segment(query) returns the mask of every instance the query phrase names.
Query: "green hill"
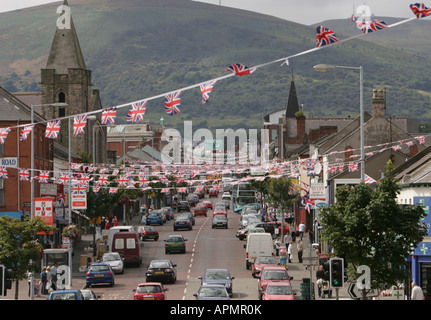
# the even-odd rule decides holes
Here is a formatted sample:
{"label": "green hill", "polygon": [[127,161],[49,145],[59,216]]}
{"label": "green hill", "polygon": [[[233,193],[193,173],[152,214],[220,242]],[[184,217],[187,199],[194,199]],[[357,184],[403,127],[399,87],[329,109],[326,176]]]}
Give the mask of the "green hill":
{"label": "green hill", "polygon": [[[250,67],[316,47],[315,28],[252,12],[184,0],[92,0],[69,0],[73,19],[88,69],[92,70],[94,88],[99,89],[104,107],[117,105],[161,94],[227,74],[226,67],[231,64],[242,63]],[[147,106],[147,118],[154,122],[164,117],[166,126],[182,128],[184,120],[193,120],[194,127],[223,128],[261,128],[263,114],[286,107],[292,68],[299,100],[307,116],[357,116],[359,109],[359,77],[356,71],[336,70],[325,73],[313,71],[313,65],[321,63],[364,67],[365,111],[371,111],[372,88],[386,87],[388,116],[417,117],[423,120],[431,120],[430,99],[431,85],[425,72],[431,65],[431,58],[404,50],[373,43],[363,39],[367,36],[292,59],[289,67],[276,64],[259,69],[251,75],[226,79],[217,83],[211,95],[210,104],[202,106],[199,88],[183,92],[180,116],[165,115],[162,99],[150,101]],[[45,67],[55,29],[59,3],[0,14],[0,40],[1,46],[0,85],[11,91],[39,91],[40,69]],[[388,37],[397,37],[398,28],[380,31]],[[415,47],[414,37],[410,37],[408,47]],[[337,32],[339,38],[347,37]]]}

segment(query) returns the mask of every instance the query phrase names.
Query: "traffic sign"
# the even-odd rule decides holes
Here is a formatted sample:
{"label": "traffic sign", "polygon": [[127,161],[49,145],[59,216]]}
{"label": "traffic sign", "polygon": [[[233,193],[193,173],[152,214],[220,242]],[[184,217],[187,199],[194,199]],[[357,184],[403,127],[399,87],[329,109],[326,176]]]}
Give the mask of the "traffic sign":
{"label": "traffic sign", "polygon": [[[349,294],[352,299],[358,299],[362,298],[362,290],[359,290],[357,286],[356,282],[352,282],[349,286],[348,291]],[[370,289],[372,290],[366,290],[366,297],[373,297],[378,295],[374,289]]]}

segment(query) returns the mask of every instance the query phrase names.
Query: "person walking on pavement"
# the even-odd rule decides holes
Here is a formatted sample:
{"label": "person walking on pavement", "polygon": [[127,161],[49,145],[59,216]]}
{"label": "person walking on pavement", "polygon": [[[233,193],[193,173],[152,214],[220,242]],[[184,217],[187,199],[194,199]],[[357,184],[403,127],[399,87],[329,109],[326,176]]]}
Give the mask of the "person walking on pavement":
{"label": "person walking on pavement", "polygon": [[325,276],[324,270],[323,269],[323,265],[319,265],[318,269],[316,273],[316,277],[317,281],[316,281],[318,289],[318,296],[321,297],[322,297],[322,287]]}
{"label": "person walking on pavement", "polygon": [[293,258],[292,249],[292,242],[290,241],[287,247],[288,261],[290,263],[291,263]]}
{"label": "person walking on pavement", "polygon": [[54,263],[54,264],[51,269],[51,286],[53,290],[57,290],[57,263]]}
{"label": "person walking on pavement", "polygon": [[297,247],[298,257],[299,263],[302,263],[303,246],[303,242],[300,240],[298,240],[297,243]]}
{"label": "person walking on pavement", "polygon": [[46,283],[47,285],[47,276],[46,267],[43,267],[42,271],[40,275],[41,281],[41,294],[47,294]]}
{"label": "person walking on pavement", "polygon": [[303,239],[303,237],[306,227],[303,221],[301,221],[300,226],[299,224],[298,229],[301,242]]}
{"label": "person walking on pavement", "polygon": [[411,300],[424,300],[424,297],[423,292],[421,287],[419,286],[414,282],[412,282],[412,291]]}

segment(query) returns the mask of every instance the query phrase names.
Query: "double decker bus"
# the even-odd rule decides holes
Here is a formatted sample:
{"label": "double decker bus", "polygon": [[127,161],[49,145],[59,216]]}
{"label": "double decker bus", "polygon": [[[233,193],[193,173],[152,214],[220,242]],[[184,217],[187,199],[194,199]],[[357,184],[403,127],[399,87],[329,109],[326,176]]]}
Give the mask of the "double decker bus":
{"label": "double decker bus", "polygon": [[240,211],[243,206],[249,204],[254,203],[258,203],[257,198],[257,191],[253,189],[250,183],[248,182],[238,182],[237,184],[233,186],[232,193],[232,205],[234,212],[236,212]]}

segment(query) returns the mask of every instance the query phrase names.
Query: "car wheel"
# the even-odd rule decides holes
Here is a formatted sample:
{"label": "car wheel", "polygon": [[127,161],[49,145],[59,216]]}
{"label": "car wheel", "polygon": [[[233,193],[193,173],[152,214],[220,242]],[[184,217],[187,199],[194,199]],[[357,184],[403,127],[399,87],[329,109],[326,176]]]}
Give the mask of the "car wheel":
{"label": "car wheel", "polygon": [[174,227],[173,230],[176,231],[177,231],[177,228]]}
{"label": "car wheel", "polygon": [[114,286],[114,282],[111,282],[110,285],[110,287],[113,287]]}

